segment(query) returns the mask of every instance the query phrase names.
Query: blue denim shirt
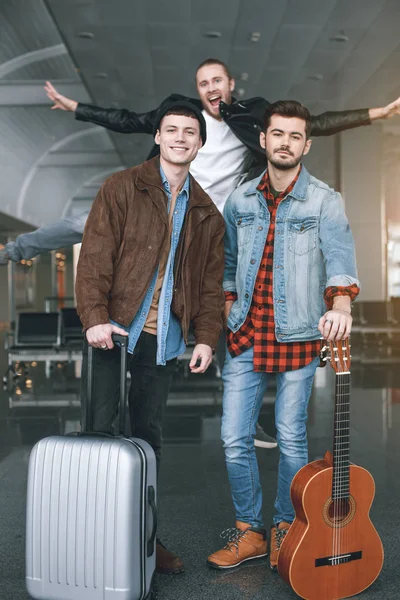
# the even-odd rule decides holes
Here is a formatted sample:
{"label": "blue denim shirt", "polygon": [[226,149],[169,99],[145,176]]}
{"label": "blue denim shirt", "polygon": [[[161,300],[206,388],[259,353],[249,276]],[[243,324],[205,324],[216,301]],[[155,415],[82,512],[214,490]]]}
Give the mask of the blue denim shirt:
{"label": "blue denim shirt", "polygon": [[[305,341],[321,338],[317,323],[326,310],[323,297],[325,288],[331,286],[341,286],[358,285],[354,242],[340,194],[309,174],[304,165],[293,190],[282,200],[277,209],[275,230],[273,276],[273,299],[276,337],[279,342]],[[269,229],[270,215],[265,198],[257,188],[262,176],[240,186],[229,197],[224,209],[226,228],[224,245],[225,249],[224,291],[235,291],[238,296],[232,307],[226,324],[234,332],[238,331],[245,321],[251,304],[254,287]]]}
{"label": "blue denim shirt", "polygon": [[[173,274],[174,260],[187,207],[189,196],[189,174],[177,198],[172,223],[171,245],[159,300],[157,324],[157,365],[165,365],[170,360],[182,354],[186,350],[180,321],[171,310],[171,305],[173,293]],[[111,320],[112,323],[129,332],[128,347],[128,352],[133,353],[134,349],[145,324],[151,305],[158,273],[158,268],[153,277],[145,297],[135,317],[129,327],[123,327],[119,324]],[[168,198],[168,213],[172,196],[169,184],[161,166],[160,173],[163,186]]]}

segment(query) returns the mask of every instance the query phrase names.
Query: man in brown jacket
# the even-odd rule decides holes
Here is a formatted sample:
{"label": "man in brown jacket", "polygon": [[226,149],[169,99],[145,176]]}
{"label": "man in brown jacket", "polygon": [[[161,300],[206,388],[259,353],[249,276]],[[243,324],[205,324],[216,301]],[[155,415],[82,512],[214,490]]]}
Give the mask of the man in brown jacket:
{"label": "man in brown jacket", "polygon": [[[147,441],[154,449],[159,467],[162,441],[162,418],[177,357],[184,352],[190,323],[193,329],[196,343],[190,365],[193,373],[204,373],[209,366],[223,325],[224,296],[222,289],[224,262],[223,244],[224,222],[220,213],[209,197],[189,174],[189,166],[206,139],[206,125],[200,110],[186,101],[179,101],[163,107],[155,123],[155,141],[160,147],[160,157],[113,175],[105,181],[94,202],[85,227],[76,280],[77,309],[89,344],[97,348],[94,358],[93,426],[96,431],[110,432],[117,412],[119,376],[119,348],[114,347],[111,336],[114,331],[128,336],[128,365],[131,375],[129,406],[132,434]],[[164,573],[178,573],[183,571],[183,562],[157,541],[157,571]],[[82,387],[85,391],[87,348],[85,343]]]}

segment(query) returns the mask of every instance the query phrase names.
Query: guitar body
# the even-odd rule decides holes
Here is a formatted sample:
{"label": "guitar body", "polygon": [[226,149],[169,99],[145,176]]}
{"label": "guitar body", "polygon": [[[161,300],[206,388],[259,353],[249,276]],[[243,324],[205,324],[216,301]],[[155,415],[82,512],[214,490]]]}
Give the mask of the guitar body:
{"label": "guitar body", "polygon": [[301,469],[294,478],[291,488],[291,498],[295,509],[296,517],[284,539],[279,554],[278,569],[281,576],[302,599],[309,600],[338,600],[353,596],[368,588],[378,576],[383,564],[383,548],[380,538],[369,517],[369,513],[375,490],[374,480],[367,470],[350,463],[350,498],[343,503],[332,504],[332,494],[333,468],[331,455],[327,452],[325,459],[312,462]]}

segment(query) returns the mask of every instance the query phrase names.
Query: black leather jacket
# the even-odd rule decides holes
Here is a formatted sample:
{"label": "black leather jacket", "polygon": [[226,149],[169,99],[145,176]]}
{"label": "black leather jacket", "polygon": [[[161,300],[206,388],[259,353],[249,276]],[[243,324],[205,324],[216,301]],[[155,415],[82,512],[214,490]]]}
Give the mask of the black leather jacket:
{"label": "black leather jacket", "polygon": [[[232,104],[220,103],[220,112],[223,119],[228,125],[236,136],[250,149],[252,157],[252,166],[265,165],[265,152],[259,144],[259,134],[262,129],[265,109],[271,104],[262,97],[256,97],[251,99],[238,101],[234,100]],[[160,106],[153,110],[145,113],[137,113],[124,109],[107,109],[91,105],[79,103],[75,113],[76,119],[91,122],[116,132],[123,133],[142,133],[153,134],[153,126],[156,115],[159,109],[164,103],[178,100],[188,100],[202,109],[202,105],[199,99],[189,98],[179,94],[172,94],[162,102]],[[312,136],[318,136],[331,135],[344,130],[370,124],[368,109],[359,109],[334,112],[327,112],[312,117]],[[148,157],[152,158],[159,153],[159,146],[154,145]]]}

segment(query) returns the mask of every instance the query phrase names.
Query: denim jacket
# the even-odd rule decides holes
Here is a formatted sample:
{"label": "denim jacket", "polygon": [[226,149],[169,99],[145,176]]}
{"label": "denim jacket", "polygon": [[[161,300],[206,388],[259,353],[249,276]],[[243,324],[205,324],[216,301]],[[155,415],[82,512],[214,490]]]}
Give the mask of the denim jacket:
{"label": "denim jacket", "polygon": [[[309,174],[304,165],[293,190],[282,200],[277,209],[274,248],[273,297],[276,339],[280,342],[307,341],[319,338],[318,321],[325,311],[324,300],[324,290],[331,286],[358,285],[354,241],[345,213],[341,195]],[[269,230],[270,214],[266,202],[261,192],[256,190],[263,175],[236,189],[229,197],[224,209],[224,216],[226,224],[224,290],[236,292],[237,298],[232,307],[227,324],[234,333],[243,325],[251,305],[254,287]]]}

